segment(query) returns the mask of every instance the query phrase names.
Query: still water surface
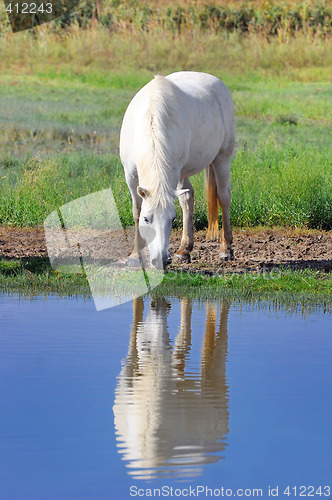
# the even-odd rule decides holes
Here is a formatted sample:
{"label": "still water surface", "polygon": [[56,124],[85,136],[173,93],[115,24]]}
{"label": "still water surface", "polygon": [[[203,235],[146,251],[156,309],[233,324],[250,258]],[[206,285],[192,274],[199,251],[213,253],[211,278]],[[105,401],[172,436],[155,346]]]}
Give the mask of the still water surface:
{"label": "still water surface", "polygon": [[185,494],[189,487],[228,488],[233,497],[237,489],[262,488],[263,498],[269,498],[268,489],[279,487],[279,497],[287,486],[322,486],[323,499],[331,496],[325,487],[332,484],[332,344],[331,317],[318,311],[304,316],[270,308],[210,301],[206,303],[170,298],[154,301],[138,299],[108,310],[96,312],[92,301],[74,298],[62,299],[55,298],[26,300],[2,296],[0,300],[0,500],[130,499],[133,494],[164,486]]}

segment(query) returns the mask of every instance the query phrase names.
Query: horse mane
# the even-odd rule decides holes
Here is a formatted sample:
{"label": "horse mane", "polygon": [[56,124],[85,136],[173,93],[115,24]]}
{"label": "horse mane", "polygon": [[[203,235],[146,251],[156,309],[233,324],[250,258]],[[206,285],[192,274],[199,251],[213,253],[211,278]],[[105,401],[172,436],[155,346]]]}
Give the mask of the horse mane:
{"label": "horse mane", "polygon": [[148,191],[150,208],[155,208],[158,206],[165,208],[174,202],[177,180],[174,176],[174,172],[171,158],[172,148],[170,144],[170,133],[176,130],[180,127],[178,117],[179,103],[179,89],[173,82],[162,76],[156,75],[151,84],[152,88],[149,106],[144,118],[144,138],[140,157],[137,165],[140,182],[144,188]]}

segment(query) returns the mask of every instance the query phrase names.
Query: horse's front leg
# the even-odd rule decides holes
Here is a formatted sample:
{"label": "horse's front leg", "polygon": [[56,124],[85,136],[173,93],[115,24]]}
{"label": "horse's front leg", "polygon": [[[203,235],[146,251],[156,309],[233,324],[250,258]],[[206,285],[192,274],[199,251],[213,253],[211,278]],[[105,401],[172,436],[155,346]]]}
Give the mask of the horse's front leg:
{"label": "horse's front leg", "polygon": [[139,219],[141,210],[142,198],[137,194],[138,181],[138,177],[132,175],[130,176],[126,176],[126,180],[131,193],[132,201],[132,206],[133,216],[135,224],[135,229],[134,246],[133,250],[128,259],[128,264],[132,266],[140,266],[142,262],[142,258],[141,251],[144,247],[144,242],[141,237],[139,230]]}
{"label": "horse's front leg", "polygon": [[193,234],[193,222],[194,200],[194,190],[188,178],[179,182],[177,189],[188,189],[189,191],[179,196],[179,200],[183,213],[183,231],[181,243],[179,248],[174,257],[178,258],[183,262],[190,262],[190,254],[193,248],[194,241]]}

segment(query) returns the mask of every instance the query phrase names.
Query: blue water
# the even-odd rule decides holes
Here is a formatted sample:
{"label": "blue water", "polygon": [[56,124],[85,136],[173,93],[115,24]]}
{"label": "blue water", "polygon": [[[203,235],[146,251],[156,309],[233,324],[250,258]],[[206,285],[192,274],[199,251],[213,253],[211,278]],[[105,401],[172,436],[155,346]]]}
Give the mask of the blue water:
{"label": "blue water", "polygon": [[150,489],[158,488],[161,496],[189,497],[190,489],[200,498],[211,497],[209,492],[235,496],[238,489],[262,489],[263,498],[269,498],[269,488],[279,488],[278,497],[290,498],[282,493],[289,484],[291,493],[314,494],[316,498],[329,498],[332,485],[332,342],[331,317],[319,311],[305,315],[276,311],[264,305],[255,308],[246,304],[200,303],[170,298],[151,304],[149,299],[132,302],[97,313],[91,300],[50,298],[29,300],[2,296],[0,300],[0,500],[9,500],[122,499],[149,497]]}

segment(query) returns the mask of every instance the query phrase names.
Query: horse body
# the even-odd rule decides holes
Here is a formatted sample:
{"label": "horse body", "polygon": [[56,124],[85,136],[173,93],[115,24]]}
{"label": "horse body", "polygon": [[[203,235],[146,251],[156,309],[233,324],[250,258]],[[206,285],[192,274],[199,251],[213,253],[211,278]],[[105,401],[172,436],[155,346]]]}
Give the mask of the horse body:
{"label": "horse body", "polygon": [[234,147],[235,128],[233,117],[234,113],[232,100],[230,94],[224,84],[217,78],[211,75],[203,73],[179,72],[166,77],[175,83],[179,89],[183,92],[184,104],[187,110],[186,117],[186,121],[183,126],[189,129],[189,144],[187,157],[185,162],[181,169],[180,179],[186,178],[199,172],[206,168],[215,158],[221,149],[229,149]]}
{"label": "horse body", "polygon": [[232,237],[229,218],[230,196],[230,185],[229,181],[230,163],[235,141],[234,109],[231,96],[227,88],[218,78],[204,73],[190,72],[178,72],[164,77],[158,76],[139,91],[130,103],[124,116],[120,137],[120,154],[133,203],[133,212],[136,229],[135,246],[132,256],[134,260],[139,257],[140,249],[144,244],[144,228],[153,229],[154,238],[150,238],[148,242],[151,263],[156,267],[165,267],[170,261],[168,246],[172,223],[175,214],[174,201],[178,195],[183,212],[183,235],[180,248],[176,256],[186,261],[190,260],[190,255],[193,245],[193,189],[188,178],[209,167],[208,186],[209,224],[208,237],[216,239],[218,232],[218,199],[223,211],[223,231],[221,247],[221,257],[230,259],[232,255],[231,245]]}

